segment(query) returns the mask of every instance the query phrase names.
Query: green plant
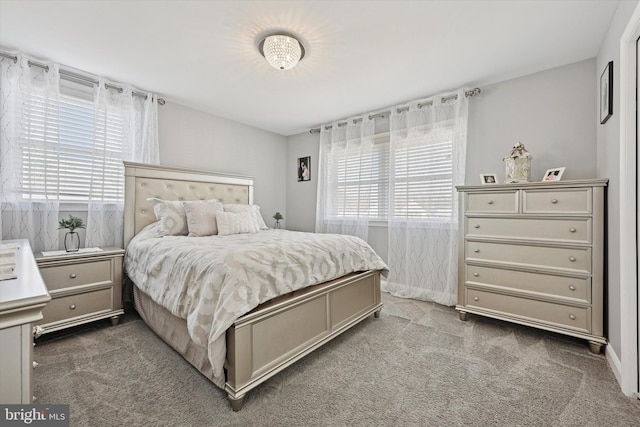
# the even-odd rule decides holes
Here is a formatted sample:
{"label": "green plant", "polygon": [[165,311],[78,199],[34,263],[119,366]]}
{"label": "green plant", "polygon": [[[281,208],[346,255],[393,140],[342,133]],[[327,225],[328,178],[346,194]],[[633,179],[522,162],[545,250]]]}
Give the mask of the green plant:
{"label": "green plant", "polygon": [[278,212],[277,212],[273,215],[273,219],[277,220],[276,221],[276,223],[279,223],[280,220],[284,218],[282,214]]}
{"label": "green plant", "polygon": [[85,228],[84,222],[83,222],[82,218],[76,217],[70,214],[68,219],[59,219],[59,229],[67,229],[71,232],[73,232],[77,229]]}

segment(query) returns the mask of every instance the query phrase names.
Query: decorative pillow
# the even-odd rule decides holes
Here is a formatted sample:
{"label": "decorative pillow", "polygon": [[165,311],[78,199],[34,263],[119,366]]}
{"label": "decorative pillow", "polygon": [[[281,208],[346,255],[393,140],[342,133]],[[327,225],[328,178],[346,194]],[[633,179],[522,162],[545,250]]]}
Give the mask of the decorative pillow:
{"label": "decorative pillow", "polygon": [[218,234],[222,236],[226,235],[246,233],[256,233],[260,231],[251,213],[247,211],[237,213],[220,211],[215,214],[216,216]]}
{"label": "decorative pillow", "polygon": [[236,213],[248,211],[254,219],[259,230],[267,230],[268,228],[265,223],[260,212],[260,205],[230,204],[224,204],[224,210],[227,212],[231,212]]}
{"label": "decorative pillow", "polygon": [[158,232],[162,236],[167,236],[188,235],[188,230],[187,221],[185,212],[182,201],[169,201],[156,198],[149,198],[146,200],[152,203],[155,215],[159,222]]}
{"label": "decorative pillow", "polygon": [[193,237],[200,237],[214,235],[218,234],[216,215],[219,211],[223,211],[223,205],[216,199],[212,200],[193,201],[183,202],[184,209],[186,216],[188,231],[188,236]]}

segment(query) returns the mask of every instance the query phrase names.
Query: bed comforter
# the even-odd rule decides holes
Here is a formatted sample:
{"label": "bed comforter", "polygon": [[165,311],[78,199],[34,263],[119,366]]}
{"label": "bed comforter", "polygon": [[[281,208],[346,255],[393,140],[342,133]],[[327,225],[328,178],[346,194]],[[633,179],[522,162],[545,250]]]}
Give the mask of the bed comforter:
{"label": "bed comforter", "polygon": [[176,316],[186,320],[189,335],[195,343],[207,349],[214,374],[213,382],[220,387],[225,387],[224,364],[226,356],[225,331],[240,317],[264,302],[298,289],[332,280],[353,272],[380,269],[385,276],[388,267],[364,240],[352,236],[296,232],[283,230],[267,230],[254,234],[200,237],[173,236],[157,237],[157,222],[142,230],[129,244],[125,257],[125,271],[136,286]]}

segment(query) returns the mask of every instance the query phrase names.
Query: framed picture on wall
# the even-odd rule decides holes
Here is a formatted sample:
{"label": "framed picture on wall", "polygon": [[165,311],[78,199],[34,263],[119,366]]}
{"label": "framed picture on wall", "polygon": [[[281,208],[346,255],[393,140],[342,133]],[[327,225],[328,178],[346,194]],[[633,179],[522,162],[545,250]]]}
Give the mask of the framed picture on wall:
{"label": "framed picture on wall", "polygon": [[605,68],[601,76],[600,83],[600,123],[603,124],[610,118],[613,112],[613,61],[610,61]]}
{"label": "framed picture on wall", "polygon": [[306,181],[310,181],[310,156],[298,158],[297,166],[298,176],[298,182]]}

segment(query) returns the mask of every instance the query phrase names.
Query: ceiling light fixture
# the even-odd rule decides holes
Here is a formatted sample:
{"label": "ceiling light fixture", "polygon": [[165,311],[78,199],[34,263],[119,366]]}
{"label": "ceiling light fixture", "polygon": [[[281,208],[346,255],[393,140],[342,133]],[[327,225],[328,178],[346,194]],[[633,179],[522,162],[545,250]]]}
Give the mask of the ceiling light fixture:
{"label": "ceiling light fixture", "polygon": [[294,67],[305,55],[305,50],[302,44],[295,38],[289,35],[283,34],[275,34],[267,37],[259,43],[258,48],[262,56],[264,56],[271,66],[280,70],[288,70]]}

